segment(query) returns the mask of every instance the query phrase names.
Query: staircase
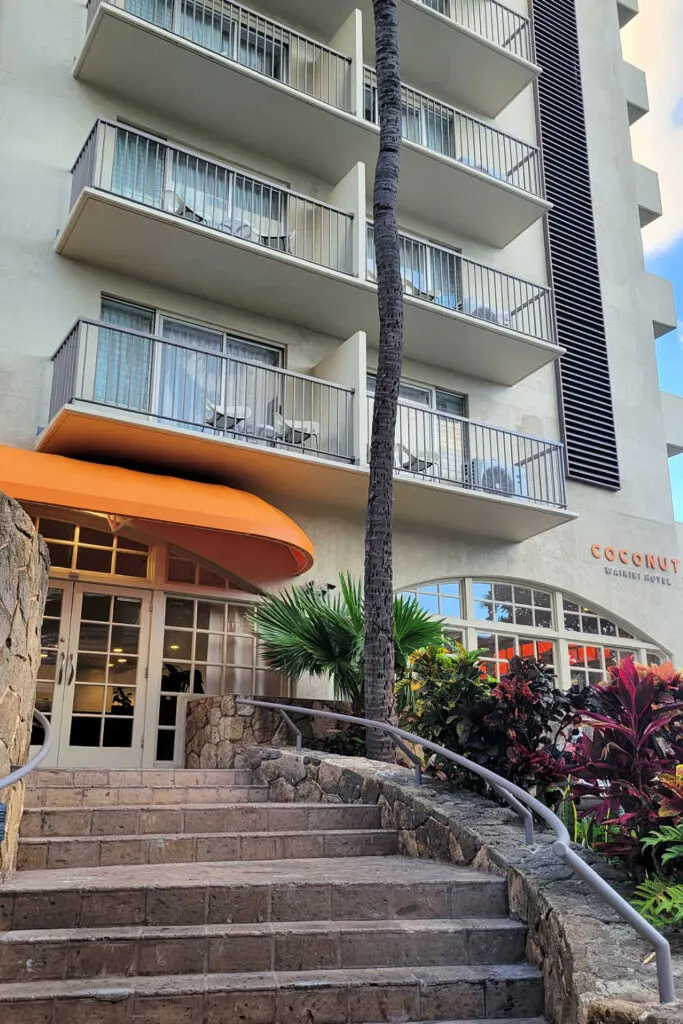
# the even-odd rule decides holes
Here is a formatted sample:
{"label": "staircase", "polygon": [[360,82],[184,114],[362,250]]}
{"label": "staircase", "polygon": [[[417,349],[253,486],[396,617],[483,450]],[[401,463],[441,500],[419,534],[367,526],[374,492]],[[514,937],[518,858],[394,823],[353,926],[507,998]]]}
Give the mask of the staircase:
{"label": "staircase", "polygon": [[360,1024],[395,1021],[489,1022],[499,1020],[539,1024],[543,1000],[540,973],[524,962],[525,928],[507,917],[505,880],[456,866],[398,856],[396,833],[380,828],[379,808],[368,805],[268,803],[268,791],[243,771],[39,772],[32,776],[22,828],[18,873],[0,888],[0,1020],[16,1024]]}

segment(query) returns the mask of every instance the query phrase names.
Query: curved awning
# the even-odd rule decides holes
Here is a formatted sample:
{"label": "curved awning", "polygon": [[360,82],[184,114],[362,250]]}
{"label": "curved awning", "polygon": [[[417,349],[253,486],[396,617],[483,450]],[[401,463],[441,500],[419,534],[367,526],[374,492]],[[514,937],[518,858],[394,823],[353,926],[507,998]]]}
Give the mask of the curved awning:
{"label": "curved awning", "polygon": [[230,487],[147,473],[0,445],[0,489],[16,499],[50,506],[96,512],[114,516],[151,537],[157,538],[197,556],[256,586],[297,576],[312,567],[314,557],[313,546],[302,530],[285,514],[255,495]]}

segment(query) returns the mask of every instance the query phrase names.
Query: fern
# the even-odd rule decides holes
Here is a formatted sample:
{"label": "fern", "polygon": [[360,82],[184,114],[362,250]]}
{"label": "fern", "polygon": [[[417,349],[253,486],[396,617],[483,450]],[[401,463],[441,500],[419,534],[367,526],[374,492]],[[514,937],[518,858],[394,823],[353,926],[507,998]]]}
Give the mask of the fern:
{"label": "fern", "polygon": [[683,824],[674,825],[665,825],[646,836],[642,841],[642,847],[656,849],[663,846],[667,848],[660,858],[663,865],[679,859],[683,861]]}
{"label": "fern", "polygon": [[668,879],[657,877],[643,882],[639,885],[632,901],[632,905],[654,926],[660,928],[669,928],[683,925],[683,884],[672,884]]}

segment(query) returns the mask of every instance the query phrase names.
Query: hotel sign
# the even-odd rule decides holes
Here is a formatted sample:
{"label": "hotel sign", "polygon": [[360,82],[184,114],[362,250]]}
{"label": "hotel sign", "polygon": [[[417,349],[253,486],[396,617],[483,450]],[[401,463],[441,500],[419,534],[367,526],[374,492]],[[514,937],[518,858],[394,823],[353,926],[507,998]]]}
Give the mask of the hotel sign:
{"label": "hotel sign", "polygon": [[596,560],[605,562],[604,570],[606,575],[667,586],[673,585],[672,577],[679,574],[681,563],[680,559],[662,555],[597,544],[592,544],[591,553]]}

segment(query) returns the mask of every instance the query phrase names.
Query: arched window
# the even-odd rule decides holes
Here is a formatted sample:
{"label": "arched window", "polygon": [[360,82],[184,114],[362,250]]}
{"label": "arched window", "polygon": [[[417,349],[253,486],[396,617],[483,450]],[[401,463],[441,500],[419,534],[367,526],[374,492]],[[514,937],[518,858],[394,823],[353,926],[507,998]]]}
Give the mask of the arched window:
{"label": "arched window", "polygon": [[508,670],[509,662],[514,655],[532,657],[554,669],[559,686],[568,687],[574,683],[597,682],[606,677],[608,669],[629,655],[639,662],[654,664],[668,656],[649,640],[604,611],[595,611],[578,597],[527,583],[509,580],[466,577],[423,584],[401,591],[407,596],[414,596],[422,608],[444,619],[447,634],[470,649],[483,649],[482,662],[490,674],[498,678]]}

